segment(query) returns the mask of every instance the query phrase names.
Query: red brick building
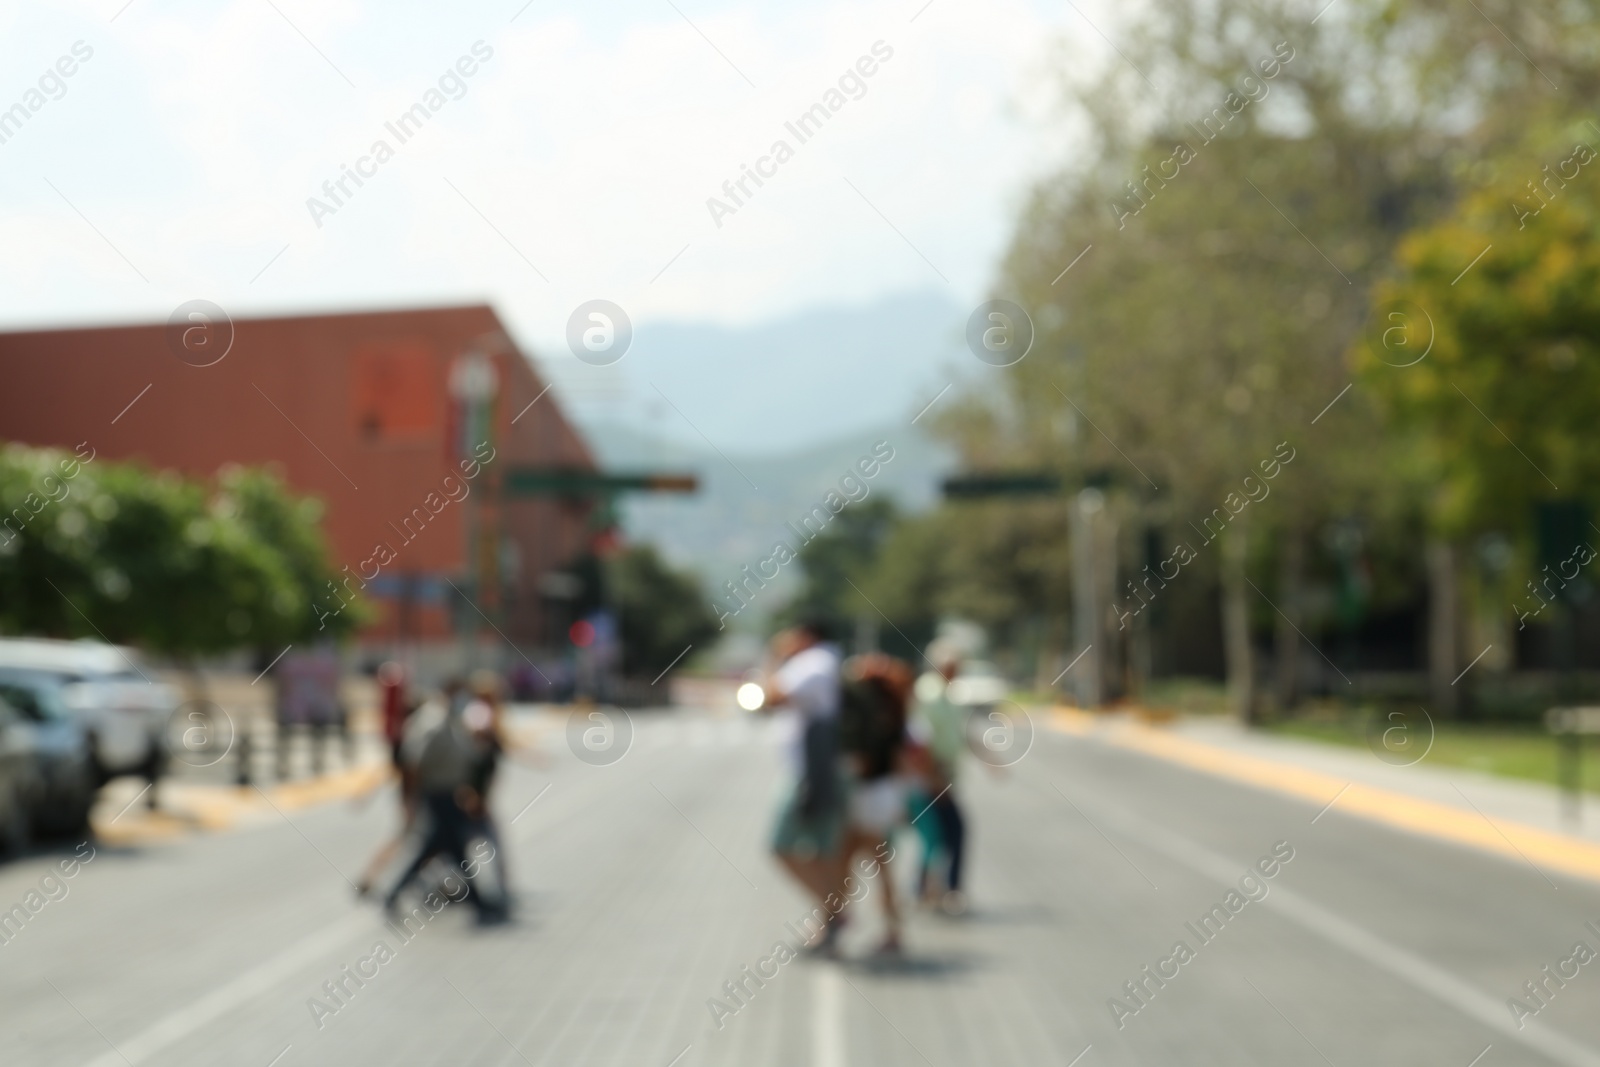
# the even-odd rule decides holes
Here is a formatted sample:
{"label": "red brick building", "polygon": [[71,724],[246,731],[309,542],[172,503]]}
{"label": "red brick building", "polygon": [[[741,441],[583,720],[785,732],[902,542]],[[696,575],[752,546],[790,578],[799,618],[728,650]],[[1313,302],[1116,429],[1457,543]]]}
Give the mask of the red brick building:
{"label": "red brick building", "polygon": [[[381,606],[382,618],[368,633],[371,638],[439,638],[452,633],[451,612],[467,611],[449,585],[471,590],[473,574],[486,577],[477,598],[516,642],[536,646],[556,638],[539,595],[541,576],[566,564],[585,547],[588,505],[551,498],[504,500],[499,489],[504,472],[515,465],[594,470],[592,455],[489,307],[477,306],[233,320],[228,323],[184,316],[176,324],[0,333],[0,440],[71,448],[86,440],[102,456],[209,477],[226,464],[267,464],[276,468],[294,489],[326,502],[325,528],[337,561],[372,575],[375,548],[386,543],[394,555],[364,590]],[[463,396],[473,375],[462,368],[489,362],[498,386],[473,417]],[[494,455],[474,478],[464,477],[462,464]]]}

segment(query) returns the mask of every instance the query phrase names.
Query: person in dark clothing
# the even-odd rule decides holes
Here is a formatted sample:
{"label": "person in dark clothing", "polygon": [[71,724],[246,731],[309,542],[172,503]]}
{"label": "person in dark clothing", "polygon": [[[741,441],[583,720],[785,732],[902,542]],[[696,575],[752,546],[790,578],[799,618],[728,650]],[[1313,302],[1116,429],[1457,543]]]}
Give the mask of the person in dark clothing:
{"label": "person in dark clothing", "polygon": [[509,907],[510,895],[506,861],[501,840],[489,801],[491,788],[500,764],[509,749],[504,731],[499,678],[491,672],[481,671],[474,674],[470,686],[472,696],[462,711],[462,720],[474,745],[475,752],[464,809],[468,818],[469,839],[482,839],[488,846],[488,853],[481,857],[481,863],[493,862],[497,884],[497,904],[503,909]]}
{"label": "person in dark clothing", "polygon": [[881,653],[868,653],[845,661],[840,717],[840,748],[849,773],[851,785],[843,850],[847,864],[857,855],[866,852],[865,867],[878,882],[887,933],[876,954],[889,958],[901,953],[901,916],[890,867],[893,830],[904,821],[905,766],[907,707],[914,674],[905,662]]}
{"label": "person in dark clothing", "polygon": [[461,898],[470,902],[484,921],[500,917],[503,909],[487,904],[470,879],[467,847],[474,834],[474,822],[470,813],[479,802],[472,784],[479,753],[459,712],[438,701],[419,710],[408,725],[402,756],[414,768],[423,832],[414,856],[385,897],[385,909],[394,910],[400,894],[411,884],[435,856],[442,856],[454,865],[453,874],[462,878],[466,888]]}

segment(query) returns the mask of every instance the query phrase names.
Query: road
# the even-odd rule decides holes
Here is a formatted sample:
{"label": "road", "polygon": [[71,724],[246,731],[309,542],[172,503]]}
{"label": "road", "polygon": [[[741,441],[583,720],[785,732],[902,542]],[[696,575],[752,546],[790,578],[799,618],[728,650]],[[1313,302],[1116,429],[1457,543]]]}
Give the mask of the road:
{"label": "road", "polygon": [[[872,898],[848,932],[845,962],[789,961],[717,1026],[707,1002],[765,957],[808,908],[764,853],[779,763],[769,726],[688,711],[638,713],[626,756],[603,767],[580,762],[547,719],[548,768],[509,767],[498,803],[521,914],[511,926],[478,928],[453,904],[403,943],[349,885],[394,819],[387,793],[365,806],[333,802],[225,832],[124,847],[103,846],[0,950],[0,1064],[234,1067],[371,1064],[510,1065],[1024,1065],[1600,1065],[1600,962],[1582,967],[1521,1030],[1505,1002],[1584,942],[1600,950],[1600,885],[1392,828],[1090,739],[1041,728],[1028,755],[1002,774],[974,765],[963,784],[973,831],[972,914],[956,921],[919,913],[909,926],[906,961],[889,967],[861,960],[877,933]],[[393,957],[320,1022],[307,1004],[384,939]],[[1208,943],[1190,929],[1275,847],[1280,861]],[[71,847],[0,866],[0,908],[23,901]],[[1124,982],[1144,981],[1143,1004],[1126,994]],[[1189,958],[1163,964],[1182,940]],[[1159,987],[1142,969],[1170,974]]]}

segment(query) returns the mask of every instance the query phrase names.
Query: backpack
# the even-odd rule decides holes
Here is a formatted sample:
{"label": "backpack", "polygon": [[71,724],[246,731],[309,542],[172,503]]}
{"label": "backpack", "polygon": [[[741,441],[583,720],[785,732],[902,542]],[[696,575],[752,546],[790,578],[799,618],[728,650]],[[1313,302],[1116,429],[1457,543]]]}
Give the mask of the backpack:
{"label": "backpack", "polygon": [[842,753],[855,759],[863,782],[883,777],[894,771],[896,756],[904,742],[904,714],[899,702],[880,679],[869,677],[864,679],[846,679],[841,686],[839,720],[839,746]]}

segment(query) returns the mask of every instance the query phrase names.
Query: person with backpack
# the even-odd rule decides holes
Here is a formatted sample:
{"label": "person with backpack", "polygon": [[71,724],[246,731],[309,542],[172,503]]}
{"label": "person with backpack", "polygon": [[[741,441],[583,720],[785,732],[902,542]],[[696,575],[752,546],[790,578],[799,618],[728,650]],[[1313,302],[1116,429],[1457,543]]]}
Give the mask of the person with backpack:
{"label": "person with backpack", "polygon": [[443,700],[429,702],[409,718],[402,747],[402,758],[413,770],[422,833],[410,862],[384,898],[385,910],[394,911],[401,893],[417,878],[435,856],[444,856],[452,865],[452,875],[459,871],[466,888],[463,898],[473,905],[481,923],[504,919],[503,904],[489,905],[468,874],[467,847],[475,832],[473,816],[481,801],[474,786],[482,764],[481,749],[463,718],[464,702],[456,699],[462,688],[458,682],[447,684]]}
{"label": "person with backpack", "polygon": [[470,699],[462,710],[461,719],[471,741],[475,757],[468,790],[463,795],[463,807],[468,819],[468,834],[473,840],[481,839],[488,849],[487,863],[493,863],[497,886],[496,904],[509,914],[511,895],[501,836],[489,802],[490,791],[507,748],[500,697],[500,679],[493,671],[481,670],[473,673],[469,682]]}
{"label": "person with backpack", "polygon": [[901,917],[889,865],[893,852],[890,841],[893,830],[905,820],[906,788],[907,707],[913,683],[913,672],[907,663],[879,652],[856,656],[845,663],[839,720],[840,747],[851,787],[844,850],[846,865],[862,851],[872,854],[866,865],[878,879],[888,933],[875,954],[892,957],[901,953]]}
{"label": "person with backpack", "polygon": [[776,635],[771,642],[771,658],[777,665],[766,672],[764,711],[788,710],[792,727],[786,751],[793,781],[782,801],[772,840],[773,852],[782,866],[821,904],[827,915],[813,948],[827,954],[835,951],[842,918],[827,902],[840,900],[844,882],[844,858],[841,852],[844,831],[845,785],[839,767],[838,724],[840,693],[840,657],[828,638],[827,625],[810,619]]}

